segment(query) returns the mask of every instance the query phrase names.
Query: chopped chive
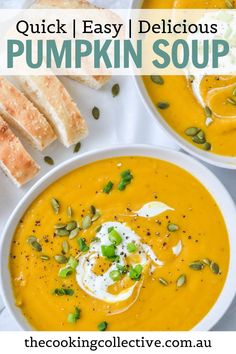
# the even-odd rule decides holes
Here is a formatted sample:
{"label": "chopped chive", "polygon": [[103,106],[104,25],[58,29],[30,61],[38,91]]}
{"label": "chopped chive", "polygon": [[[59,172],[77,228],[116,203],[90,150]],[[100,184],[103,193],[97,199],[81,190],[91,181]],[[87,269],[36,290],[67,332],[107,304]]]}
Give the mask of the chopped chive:
{"label": "chopped chive", "polygon": [[121,279],[121,274],[118,270],[114,270],[109,273],[109,277],[114,281],[117,281]]}
{"label": "chopped chive", "polygon": [[137,245],[136,247],[135,243],[132,242],[127,245],[127,250],[129,253],[133,253],[136,252],[137,248]]}
{"label": "chopped chive", "polygon": [[119,258],[116,254],[116,248],[114,244],[110,244],[112,245],[102,245],[101,248],[102,253],[103,257],[104,257],[109,260],[114,261],[118,260]]}
{"label": "chopped chive", "polygon": [[112,229],[109,233],[108,237],[111,242],[117,246],[122,243],[123,240],[119,233],[114,229]]}
{"label": "chopped chive", "polygon": [[89,249],[89,247],[86,243],[85,239],[83,238],[78,238],[77,240],[80,251],[85,252],[87,252]]}
{"label": "chopped chive", "polygon": [[133,280],[138,281],[141,277],[142,272],[143,268],[142,265],[137,265],[135,266],[130,268],[129,273],[129,277]]}
{"label": "chopped chive", "polygon": [[76,323],[80,318],[81,310],[77,307],[75,307],[75,311],[74,313],[70,313],[68,316],[68,322],[71,323]]}
{"label": "chopped chive", "polygon": [[109,194],[112,189],[114,184],[112,183],[114,182],[109,181],[107,185],[105,187],[104,185],[103,191],[104,193]]}
{"label": "chopped chive", "polygon": [[74,294],[74,290],[69,288],[65,289],[67,288],[57,288],[55,289],[54,289],[52,293],[53,295],[62,296],[73,296]]}
{"label": "chopped chive", "polygon": [[63,278],[67,278],[69,276],[73,274],[73,269],[70,267],[64,267],[66,268],[61,268],[59,271],[59,277]]}
{"label": "chopped chive", "polygon": [[101,322],[97,325],[99,331],[106,331],[108,326],[108,323],[105,321]]}
{"label": "chopped chive", "polygon": [[125,190],[127,185],[131,183],[131,181],[133,178],[133,176],[130,170],[126,170],[121,173],[121,180],[118,186],[118,190],[122,191]]}

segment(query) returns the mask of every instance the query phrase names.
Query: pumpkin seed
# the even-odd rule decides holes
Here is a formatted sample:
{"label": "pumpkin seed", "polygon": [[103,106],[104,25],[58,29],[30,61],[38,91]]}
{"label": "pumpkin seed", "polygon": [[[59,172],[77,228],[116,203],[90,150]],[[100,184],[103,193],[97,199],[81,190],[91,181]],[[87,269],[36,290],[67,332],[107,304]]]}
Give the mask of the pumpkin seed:
{"label": "pumpkin seed", "polygon": [[218,264],[214,262],[211,262],[210,267],[211,271],[215,274],[217,275],[220,274],[220,268]]}
{"label": "pumpkin seed", "polygon": [[227,97],[227,102],[233,105],[236,105],[236,100],[234,100],[234,99],[229,97],[228,99]]}
{"label": "pumpkin seed", "polygon": [[201,129],[197,134],[196,136],[201,140],[203,141],[205,138],[205,134]]}
{"label": "pumpkin seed", "polygon": [[62,223],[58,223],[53,227],[56,229],[64,229],[66,226],[66,224]]}
{"label": "pumpkin seed", "polygon": [[82,229],[84,229],[84,230],[89,228],[91,225],[92,221],[90,215],[87,215],[83,218],[82,223]]}
{"label": "pumpkin seed", "polygon": [[45,156],[44,159],[45,163],[47,163],[49,165],[54,165],[54,160],[49,156]]}
{"label": "pumpkin seed", "polygon": [[212,146],[209,142],[207,142],[203,144],[203,149],[207,151],[210,151]]}
{"label": "pumpkin seed", "polygon": [[167,102],[158,102],[157,105],[158,108],[163,110],[169,108],[170,104]]}
{"label": "pumpkin seed", "polygon": [[93,216],[91,220],[92,220],[92,222],[96,221],[97,220],[101,217],[101,213],[98,211],[97,211],[94,216]]}
{"label": "pumpkin seed", "polygon": [[205,266],[203,262],[199,261],[194,261],[196,262],[193,262],[189,264],[189,268],[193,270],[198,271],[202,270],[204,267]]}
{"label": "pumpkin seed", "polygon": [[189,75],[189,79],[192,84],[195,79],[195,76],[193,75]]}
{"label": "pumpkin seed", "polygon": [[95,237],[91,239],[91,242],[100,242],[100,238],[96,237]]}
{"label": "pumpkin seed", "polygon": [[160,284],[164,286],[168,286],[170,284],[163,278],[158,278]]}
{"label": "pumpkin seed", "polygon": [[92,114],[94,119],[98,120],[100,117],[100,111],[98,107],[94,107],[92,110]]}
{"label": "pumpkin seed", "polygon": [[68,242],[66,241],[65,240],[62,244],[62,250],[65,254],[69,252],[70,248],[70,246]]}
{"label": "pumpkin seed", "polygon": [[56,235],[58,236],[62,236],[60,237],[64,236],[68,236],[69,235],[69,231],[64,228],[65,229],[57,229],[56,231]]}
{"label": "pumpkin seed", "polygon": [[90,213],[93,215],[97,214],[96,213],[96,207],[92,205],[90,207]]}
{"label": "pumpkin seed", "polygon": [[53,198],[51,200],[51,205],[56,215],[57,214],[58,214],[60,209],[60,205],[57,199]]}
{"label": "pumpkin seed", "polygon": [[50,259],[50,257],[46,255],[44,255],[40,256],[41,259],[45,261],[51,260]]}
{"label": "pumpkin seed", "polygon": [[207,257],[206,259],[203,259],[202,261],[205,265],[210,266],[211,262],[212,264],[211,259],[210,261]]}
{"label": "pumpkin seed", "polygon": [[235,96],[236,96],[236,87],[233,91],[232,95]]}
{"label": "pumpkin seed", "polygon": [[116,85],[113,85],[112,89],[112,93],[113,97],[114,97],[118,96],[120,92],[120,88],[119,84],[114,84]]}
{"label": "pumpkin seed", "polygon": [[72,221],[68,223],[66,227],[66,230],[71,231],[75,229],[76,227],[77,229],[77,222],[76,221]]}
{"label": "pumpkin seed", "polygon": [[34,250],[38,252],[41,252],[42,251],[42,247],[39,243],[38,241],[35,241],[31,242],[31,245]]}
{"label": "pumpkin seed", "polygon": [[37,238],[34,236],[29,236],[31,237],[28,237],[27,241],[30,245],[34,242],[37,241]]}
{"label": "pumpkin seed", "polygon": [[71,207],[69,206],[67,209],[67,215],[68,217],[72,217],[73,213],[73,211]]}
{"label": "pumpkin seed", "polygon": [[57,263],[62,264],[66,264],[68,260],[67,257],[66,257],[63,255],[57,255],[54,257]]}
{"label": "pumpkin seed", "polygon": [[78,153],[81,147],[81,143],[79,142],[75,145],[74,150],[73,152],[75,153]]}
{"label": "pumpkin seed", "polygon": [[164,80],[162,76],[158,75],[151,75],[151,79],[155,84],[162,85],[164,84]]}
{"label": "pumpkin seed", "polygon": [[69,239],[73,239],[74,238],[78,235],[79,231],[79,228],[78,227],[74,229],[70,232],[69,237]]}
{"label": "pumpkin seed", "polygon": [[101,231],[102,227],[102,225],[101,225],[97,227],[96,232],[97,233],[99,233]]}
{"label": "pumpkin seed", "polygon": [[212,116],[212,112],[210,108],[207,106],[206,105],[204,109],[206,117],[211,117]]}
{"label": "pumpkin seed", "polygon": [[186,275],[182,274],[183,275],[180,275],[176,282],[176,286],[179,288],[183,286],[186,282]]}
{"label": "pumpkin seed", "polygon": [[179,226],[175,224],[171,223],[170,224],[169,223],[167,227],[168,231],[173,232],[175,232],[179,230]]}
{"label": "pumpkin seed", "polygon": [[188,136],[191,136],[192,137],[196,135],[200,130],[199,128],[195,127],[189,127],[189,128],[185,130],[185,134]]}
{"label": "pumpkin seed", "polygon": [[199,138],[197,135],[193,137],[192,140],[194,143],[199,144],[203,144],[207,141],[205,139]]}
{"label": "pumpkin seed", "polygon": [[225,0],[225,4],[228,9],[234,9],[234,5],[233,0]]}

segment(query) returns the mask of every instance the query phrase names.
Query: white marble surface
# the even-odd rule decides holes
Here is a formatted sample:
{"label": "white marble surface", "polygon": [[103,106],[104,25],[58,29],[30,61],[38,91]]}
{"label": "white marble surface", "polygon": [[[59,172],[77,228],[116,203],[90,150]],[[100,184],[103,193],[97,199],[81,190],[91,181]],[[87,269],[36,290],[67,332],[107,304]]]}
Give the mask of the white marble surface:
{"label": "white marble surface", "polygon": [[[90,135],[82,144],[81,152],[106,146],[119,143],[144,143],[170,147],[178,149],[174,142],[160,130],[154,119],[151,118],[140,100],[133,78],[118,77],[113,79],[105,88],[98,92],[89,89],[67,79],[63,79],[63,81],[80,108],[82,113],[86,118],[90,131]],[[0,170],[0,236],[7,219],[23,195],[35,181],[18,191],[5,176]],[[236,189],[235,185],[236,175],[236,171],[230,171],[207,166],[216,174],[226,187],[236,202]],[[236,298],[226,314],[219,322],[214,329],[217,330],[236,330]],[[57,164],[73,156],[72,149],[65,149],[59,143],[55,143],[45,151],[45,155],[51,155]],[[0,331],[7,331],[19,330],[18,326],[5,308],[0,296]],[[41,166],[41,171],[38,179],[51,168],[44,164],[42,155],[28,146],[26,142],[24,143]],[[0,1],[0,7],[18,7],[27,6],[32,0],[10,0]],[[121,7],[128,7],[130,0],[97,0],[97,4]],[[121,92],[117,98],[113,99],[111,93],[111,86],[117,82],[120,84]],[[101,118],[96,122],[91,116],[91,110],[95,105],[99,107],[101,111]]]}

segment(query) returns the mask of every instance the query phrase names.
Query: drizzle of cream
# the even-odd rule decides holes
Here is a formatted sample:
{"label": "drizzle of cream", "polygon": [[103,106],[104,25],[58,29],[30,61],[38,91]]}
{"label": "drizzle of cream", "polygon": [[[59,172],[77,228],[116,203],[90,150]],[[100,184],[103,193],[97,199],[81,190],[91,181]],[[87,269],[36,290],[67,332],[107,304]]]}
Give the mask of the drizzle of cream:
{"label": "drizzle of cream", "polygon": [[154,217],[163,213],[168,210],[169,210],[173,211],[174,209],[170,207],[166,204],[162,202],[154,201],[147,203],[146,204],[142,206],[142,208],[135,212],[136,215],[142,217],[151,218],[149,217]]}

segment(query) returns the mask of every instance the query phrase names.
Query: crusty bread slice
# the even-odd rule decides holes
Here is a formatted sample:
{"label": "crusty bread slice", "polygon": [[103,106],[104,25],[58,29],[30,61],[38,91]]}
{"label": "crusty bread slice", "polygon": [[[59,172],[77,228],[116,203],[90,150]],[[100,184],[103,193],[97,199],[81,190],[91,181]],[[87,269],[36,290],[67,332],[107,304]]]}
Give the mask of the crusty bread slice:
{"label": "crusty bread slice", "polygon": [[0,112],[6,121],[26,137],[35,147],[41,151],[49,145],[56,139],[56,135],[47,120],[27,98],[11,83],[6,79],[4,77],[0,77]]}
{"label": "crusty bread slice", "polygon": [[26,95],[45,116],[52,125],[57,134],[60,141],[67,147],[71,146],[87,136],[88,132],[86,123],[79,110],[62,83],[56,76],[20,76],[16,78],[19,82],[23,91]]}
{"label": "crusty bread slice", "polygon": [[25,149],[20,141],[13,133],[10,129],[8,125],[0,116],[0,165],[5,173],[9,176],[14,183],[19,187],[23,185],[35,177],[39,170],[38,166]]}
{"label": "crusty bread slice", "polygon": [[[99,8],[97,7],[86,0],[36,0],[32,6],[31,7],[31,8],[36,9],[48,9],[52,8],[69,9],[95,9]],[[87,74],[89,75],[67,75],[69,78],[79,82],[89,87],[97,90],[101,88],[109,81],[111,77],[108,73],[108,75],[91,75]]]}

